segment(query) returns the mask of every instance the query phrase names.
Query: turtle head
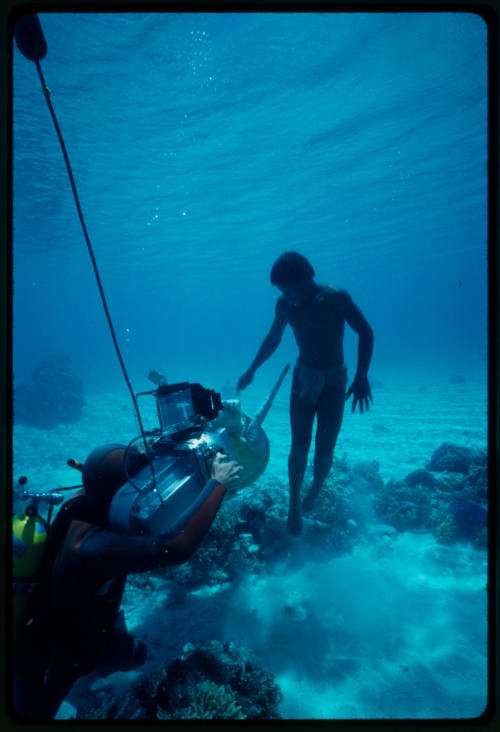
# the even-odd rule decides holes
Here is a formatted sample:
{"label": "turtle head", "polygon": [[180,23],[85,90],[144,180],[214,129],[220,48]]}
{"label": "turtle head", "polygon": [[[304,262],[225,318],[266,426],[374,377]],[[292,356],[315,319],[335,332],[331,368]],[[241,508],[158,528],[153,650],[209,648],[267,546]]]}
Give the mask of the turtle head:
{"label": "turtle head", "polygon": [[241,433],[242,421],[241,405],[240,400],[232,399],[230,400],[223,400],[222,405],[222,412],[217,419],[217,423],[225,427],[229,433]]}

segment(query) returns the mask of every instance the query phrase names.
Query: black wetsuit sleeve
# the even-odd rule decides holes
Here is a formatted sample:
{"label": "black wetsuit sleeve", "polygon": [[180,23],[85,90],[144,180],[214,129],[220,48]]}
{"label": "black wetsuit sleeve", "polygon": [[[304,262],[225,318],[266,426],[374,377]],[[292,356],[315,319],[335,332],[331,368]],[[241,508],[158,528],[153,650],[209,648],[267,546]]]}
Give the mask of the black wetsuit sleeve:
{"label": "black wetsuit sleeve", "polygon": [[89,526],[72,549],[77,553],[80,566],[86,572],[94,571],[111,575],[117,573],[128,574],[145,571],[159,567],[182,563],[188,560],[199,545],[209,528],[219,508],[226,490],[224,486],[211,478],[205,486],[193,508],[182,517],[183,521],[177,522],[175,533],[170,531],[168,535],[152,535],[136,536],[112,531],[96,526]]}

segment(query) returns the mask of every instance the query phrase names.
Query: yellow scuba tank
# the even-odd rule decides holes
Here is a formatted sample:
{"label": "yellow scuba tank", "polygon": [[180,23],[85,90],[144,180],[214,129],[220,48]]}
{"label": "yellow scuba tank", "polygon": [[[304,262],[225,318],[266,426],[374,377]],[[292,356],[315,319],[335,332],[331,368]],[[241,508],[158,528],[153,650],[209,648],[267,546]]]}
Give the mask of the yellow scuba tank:
{"label": "yellow scuba tank", "polygon": [[13,516],[12,524],[13,546],[13,575],[14,581],[13,604],[13,626],[14,638],[16,638],[24,625],[28,622],[32,614],[34,593],[37,587],[37,582],[44,558],[47,541],[48,522],[37,515],[31,515],[29,509]]}
{"label": "yellow scuba tank", "polygon": [[[53,506],[63,501],[63,496],[52,492],[46,493],[32,493],[24,492],[23,497],[32,499],[25,510],[14,515],[12,521],[13,557],[13,626],[14,640],[18,639],[20,633],[33,616],[35,609],[34,604],[35,594],[40,582],[46,553],[48,533]],[[38,506],[41,501],[50,505],[48,520],[39,515]],[[27,479],[23,477],[18,481],[21,486],[26,485]]]}

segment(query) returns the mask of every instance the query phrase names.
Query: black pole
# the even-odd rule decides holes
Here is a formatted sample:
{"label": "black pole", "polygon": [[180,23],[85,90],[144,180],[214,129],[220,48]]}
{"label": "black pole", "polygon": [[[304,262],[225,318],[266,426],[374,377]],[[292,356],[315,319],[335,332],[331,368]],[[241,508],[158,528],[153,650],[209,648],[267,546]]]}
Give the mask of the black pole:
{"label": "black pole", "polygon": [[36,14],[27,14],[20,17],[16,23],[14,30],[14,36],[18,47],[25,57],[32,61],[38,61],[45,57],[47,50],[47,46],[39,20]]}

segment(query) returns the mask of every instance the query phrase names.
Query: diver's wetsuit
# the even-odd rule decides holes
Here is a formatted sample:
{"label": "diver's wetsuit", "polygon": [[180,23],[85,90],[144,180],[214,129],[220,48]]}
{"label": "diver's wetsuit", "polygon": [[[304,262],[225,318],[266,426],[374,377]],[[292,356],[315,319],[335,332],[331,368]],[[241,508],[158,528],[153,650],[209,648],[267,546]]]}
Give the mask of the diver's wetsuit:
{"label": "diver's wetsuit", "polygon": [[40,592],[39,607],[45,608],[26,629],[21,642],[15,647],[14,668],[14,708],[19,717],[28,720],[46,720],[54,717],[60,705],[77,679],[102,666],[115,665],[114,671],[132,668],[143,661],[131,635],[116,627],[127,575],[182,563],[188,560],[197,548],[216,515],[227,489],[211,477],[201,493],[205,500],[178,534],[133,536],[112,531],[107,528],[104,520],[96,520],[94,507],[83,493],[75,495],[61,508],[51,527],[46,579]]}

